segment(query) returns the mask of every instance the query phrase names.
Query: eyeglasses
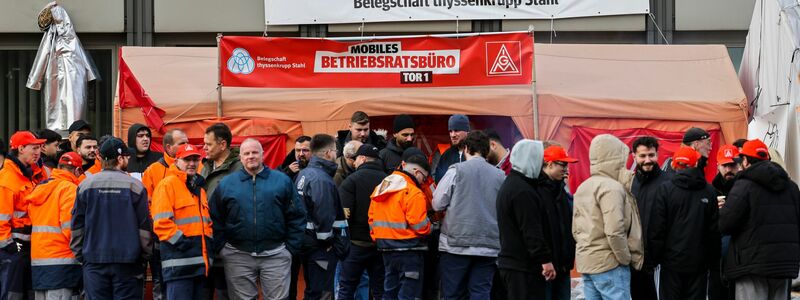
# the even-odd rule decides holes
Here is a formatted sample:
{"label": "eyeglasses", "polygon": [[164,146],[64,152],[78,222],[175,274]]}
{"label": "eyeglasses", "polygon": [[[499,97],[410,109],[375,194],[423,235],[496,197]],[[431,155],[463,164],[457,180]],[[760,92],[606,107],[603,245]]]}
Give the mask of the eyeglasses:
{"label": "eyeglasses", "polygon": [[565,162],[555,161],[556,162],[552,162],[556,165],[566,168],[569,165]]}
{"label": "eyeglasses", "polygon": [[418,172],[423,175],[423,177],[422,181],[426,181],[429,176],[430,175],[426,173],[419,169],[414,170],[417,172]]}

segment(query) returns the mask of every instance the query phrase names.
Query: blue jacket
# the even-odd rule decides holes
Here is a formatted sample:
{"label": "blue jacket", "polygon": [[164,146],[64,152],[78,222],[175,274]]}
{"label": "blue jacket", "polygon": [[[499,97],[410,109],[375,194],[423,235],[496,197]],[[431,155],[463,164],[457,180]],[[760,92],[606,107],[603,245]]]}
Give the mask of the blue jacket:
{"label": "blue jacket", "polygon": [[437,162],[435,157],[434,160],[435,169],[433,172],[434,181],[438,184],[445,174],[451,165],[461,162],[465,161],[466,159],[463,153],[459,156],[459,152],[458,148],[451,146],[443,153],[439,157]]}
{"label": "blue jacket", "polygon": [[347,232],[347,224],[339,197],[338,190],[333,179],[337,167],[336,163],[324,160],[316,157],[312,157],[307,167],[299,172],[296,180],[297,190],[307,209],[306,235],[303,244],[303,251],[311,252],[320,248],[325,249],[331,246],[339,258],[347,257],[350,242]]}
{"label": "blue jacket", "polygon": [[252,176],[243,169],[237,171],[223,178],[209,199],[209,203],[214,235],[214,253],[219,253],[227,242],[240,251],[259,253],[277,248],[284,244],[291,253],[295,254],[300,247],[305,226],[305,210],[289,177],[279,171],[271,170],[267,166],[256,176]]}
{"label": "blue jacket", "polygon": [[147,193],[142,183],[122,171],[104,170],[99,173],[86,179],[79,185],[73,210],[71,227],[72,231],[70,247],[77,259],[83,263],[133,263],[142,262],[150,257],[152,249],[152,221],[149,214]]}

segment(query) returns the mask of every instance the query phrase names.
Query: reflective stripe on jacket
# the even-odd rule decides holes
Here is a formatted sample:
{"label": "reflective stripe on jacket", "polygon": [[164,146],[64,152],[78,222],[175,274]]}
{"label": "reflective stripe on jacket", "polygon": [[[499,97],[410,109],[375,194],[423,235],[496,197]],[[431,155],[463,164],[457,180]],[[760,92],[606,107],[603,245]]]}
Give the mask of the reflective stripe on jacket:
{"label": "reflective stripe on jacket", "polygon": [[[29,225],[30,221],[27,216],[27,206],[25,201],[25,197],[32,192],[35,182],[31,180],[32,172],[30,168],[24,166],[17,160],[10,157],[5,159],[3,168],[0,172],[0,248],[6,247],[12,243],[14,237],[24,240],[29,240],[29,235],[21,232],[25,225]],[[11,234],[13,229],[15,234]]]}
{"label": "reflective stripe on jacket", "polygon": [[179,170],[173,165],[169,170],[169,175],[158,184],[152,198],[153,204],[151,211],[154,223],[153,228],[160,241],[160,245],[162,264],[162,273],[165,281],[188,278],[207,275],[209,266],[208,251],[212,236],[212,227],[205,190],[199,187],[199,196],[192,193],[187,186],[187,174]]}
{"label": "reflective stripe on jacket", "polygon": [[423,250],[428,249],[423,239],[430,233],[431,227],[427,214],[427,200],[425,195],[411,175],[402,171],[395,171],[383,180],[381,184],[376,187],[371,197],[371,202],[368,214],[369,215],[370,235],[376,242],[379,250],[395,251],[410,250]]}
{"label": "reflective stripe on jacket", "polygon": [[32,283],[35,290],[47,290],[77,287],[80,281],[81,271],[80,265],[69,247],[71,235],[70,223],[71,219],[71,211],[73,207],[77,189],[78,179],[74,174],[60,169],[53,169],[51,178],[36,187],[31,194],[27,196],[29,214],[32,225],[31,244]]}
{"label": "reflective stripe on jacket", "polygon": [[[151,200],[159,181],[160,182],[169,175],[168,168],[174,164],[175,159],[171,157],[165,152],[162,159],[150,165],[144,172],[142,176],[142,183],[147,191],[148,196]],[[149,201],[150,207],[152,207],[152,203],[153,202]]]}

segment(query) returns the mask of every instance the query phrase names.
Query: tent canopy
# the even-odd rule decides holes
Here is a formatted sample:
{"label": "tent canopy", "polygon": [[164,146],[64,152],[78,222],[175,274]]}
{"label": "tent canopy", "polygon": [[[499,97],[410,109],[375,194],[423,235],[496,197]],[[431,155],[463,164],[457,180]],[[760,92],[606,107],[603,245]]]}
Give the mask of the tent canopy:
{"label": "tent canopy", "polygon": [[[624,120],[640,120],[654,126],[661,120],[688,126],[695,122],[719,128],[727,142],[746,135],[746,99],[724,46],[692,45],[669,46],[651,45],[559,45],[535,44],[535,59],[540,121],[540,136],[544,139],[553,139],[569,144],[570,129],[563,127],[570,122],[620,122]],[[302,125],[302,132],[333,132],[346,126],[352,112],[361,110],[375,116],[394,115],[403,113],[425,115],[453,114],[509,116],[526,138],[533,138],[533,87],[526,85],[513,86],[379,89],[283,89],[223,88],[221,106],[222,117],[235,120],[266,119],[281,120],[269,126],[261,126],[272,132],[285,133]],[[216,48],[123,47],[122,58],[155,104],[166,112],[163,119],[167,126],[218,117],[218,61]],[[132,123],[144,123],[141,108],[119,108],[115,113],[115,135],[122,135]],[[629,126],[646,126],[632,122]]]}

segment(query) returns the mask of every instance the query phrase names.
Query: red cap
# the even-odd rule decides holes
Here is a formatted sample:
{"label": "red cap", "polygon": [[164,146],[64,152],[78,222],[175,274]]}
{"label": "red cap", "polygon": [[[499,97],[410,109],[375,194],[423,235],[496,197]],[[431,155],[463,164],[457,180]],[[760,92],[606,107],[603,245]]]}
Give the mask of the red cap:
{"label": "red cap", "polygon": [[21,147],[29,145],[41,145],[45,143],[47,139],[38,139],[34,134],[29,131],[19,131],[11,136],[10,141],[10,149],[18,149]]}
{"label": "red cap", "polygon": [[574,163],[579,161],[574,158],[568,156],[566,152],[562,147],[553,145],[555,146],[551,146],[544,150],[544,161],[547,162],[560,161],[558,162]]}
{"label": "red cap", "polygon": [[717,161],[718,165],[723,165],[737,162],[734,160],[739,157],[739,152],[737,147],[732,145],[722,145],[718,151],[717,156]]}
{"label": "red cap", "polygon": [[62,155],[59,160],[59,164],[63,164],[68,165],[75,167],[82,167],[83,162],[81,157],[78,153],[74,152],[67,152]]}
{"label": "red cap", "polygon": [[198,148],[197,147],[190,144],[183,144],[185,145],[181,145],[176,154],[176,158],[181,159],[186,158],[192,156],[202,156],[202,154]]}
{"label": "red cap", "polygon": [[694,149],[690,147],[682,147],[677,151],[673,154],[672,166],[674,170],[677,167],[678,163],[681,163],[691,167],[695,167],[699,159],[702,155]]}
{"label": "red cap", "polygon": [[745,142],[742,148],[742,152],[739,154],[759,159],[764,159],[762,160],[770,159],[768,146],[759,139],[749,140],[749,141]]}

